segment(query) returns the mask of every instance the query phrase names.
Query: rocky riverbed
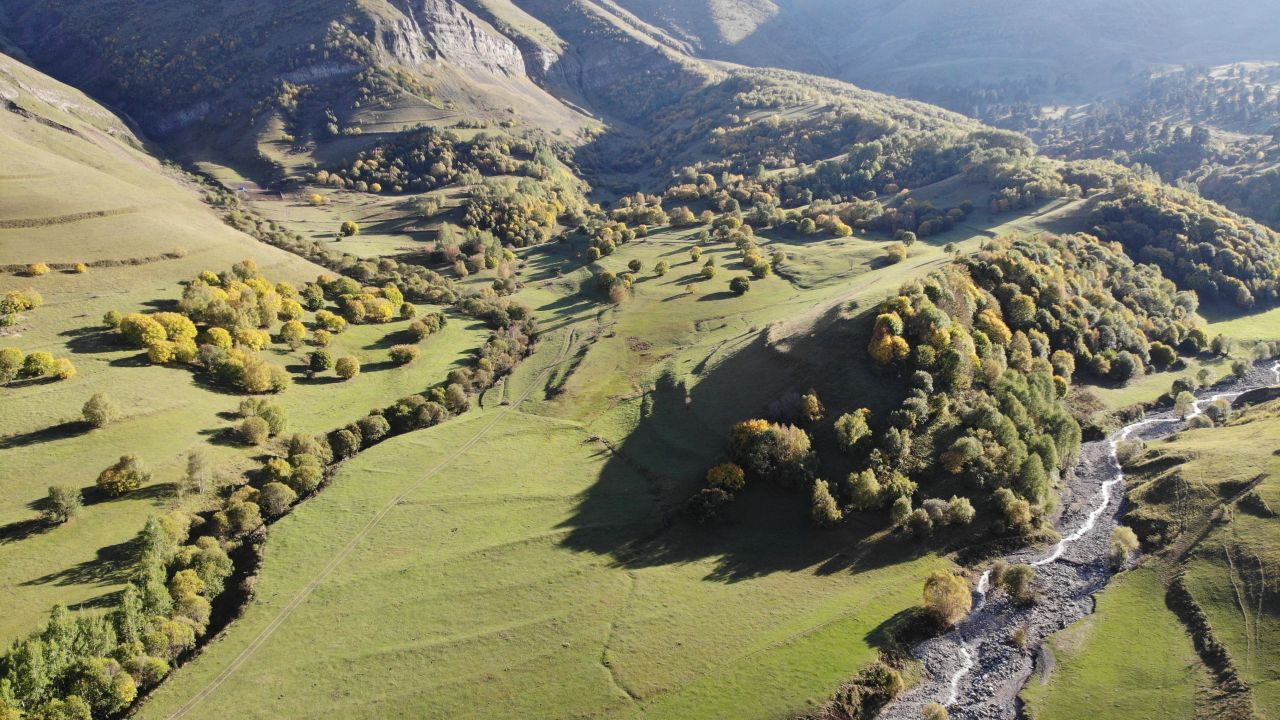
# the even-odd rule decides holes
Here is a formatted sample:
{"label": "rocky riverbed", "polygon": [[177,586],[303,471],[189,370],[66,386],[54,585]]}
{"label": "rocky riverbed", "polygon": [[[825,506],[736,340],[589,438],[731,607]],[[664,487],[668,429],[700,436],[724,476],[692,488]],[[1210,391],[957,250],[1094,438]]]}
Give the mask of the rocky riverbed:
{"label": "rocky riverbed", "polygon": [[[1030,607],[1018,607],[1001,592],[988,593],[985,573],[975,583],[974,610],[953,632],[921,643],[913,651],[926,670],[922,682],[882,710],[879,717],[886,720],[920,720],[924,705],[935,702],[945,704],[952,719],[1006,720],[1017,715],[1017,695],[1036,669],[1035,657],[1044,638],[1095,611],[1095,594],[1105,586],[1112,574],[1107,561],[1111,537],[1124,501],[1123,475],[1115,454],[1116,443],[1128,438],[1157,439],[1175,433],[1186,425],[1170,411],[1151,413],[1106,440],[1084,444],[1079,462],[1061,495],[1064,506],[1058,525],[1064,540],[1055,547],[1031,548],[1005,556],[1008,562],[1036,565],[1038,601]],[[1218,398],[1231,399],[1247,390],[1280,384],[1280,362],[1258,365],[1245,377],[1227,382],[1199,395],[1196,413]],[[1013,635],[1019,628],[1026,634],[1022,648],[1014,644]]]}

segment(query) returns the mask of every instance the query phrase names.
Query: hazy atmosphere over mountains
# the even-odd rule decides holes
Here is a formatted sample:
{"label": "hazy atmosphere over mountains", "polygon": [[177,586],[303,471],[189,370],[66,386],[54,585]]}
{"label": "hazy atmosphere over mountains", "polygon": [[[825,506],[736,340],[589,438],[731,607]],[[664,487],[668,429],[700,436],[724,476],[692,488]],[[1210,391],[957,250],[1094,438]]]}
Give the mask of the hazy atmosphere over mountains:
{"label": "hazy atmosphere over mountains", "polygon": [[1023,0],[284,0],[195,4],[178,0],[6,0],[0,13],[0,408],[0,720],[269,717],[786,718],[1280,719],[1280,5],[1260,0]]}

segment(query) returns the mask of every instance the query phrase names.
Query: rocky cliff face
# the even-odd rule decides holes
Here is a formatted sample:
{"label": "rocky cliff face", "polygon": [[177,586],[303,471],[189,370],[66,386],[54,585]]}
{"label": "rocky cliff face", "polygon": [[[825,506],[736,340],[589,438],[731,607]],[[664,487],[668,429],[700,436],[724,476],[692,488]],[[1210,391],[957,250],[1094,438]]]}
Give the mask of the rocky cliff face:
{"label": "rocky cliff face", "polygon": [[525,59],[516,43],[479,18],[454,0],[402,0],[394,4],[404,14],[382,33],[383,45],[400,63],[412,67],[438,59],[446,61],[457,67],[513,77],[526,75]]}

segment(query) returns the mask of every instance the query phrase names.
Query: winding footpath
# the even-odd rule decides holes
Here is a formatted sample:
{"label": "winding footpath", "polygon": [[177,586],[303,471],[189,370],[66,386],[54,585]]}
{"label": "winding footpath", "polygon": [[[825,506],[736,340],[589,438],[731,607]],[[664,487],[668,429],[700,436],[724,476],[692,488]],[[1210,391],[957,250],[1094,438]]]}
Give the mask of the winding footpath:
{"label": "winding footpath", "polygon": [[[1244,378],[1230,382],[1226,390],[1200,396],[1185,419],[1165,410],[1126,426],[1106,440],[1088,443],[1082,448],[1081,459],[1068,484],[1060,526],[1076,528],[1065,535],[1046,556],[1031,548],[1004,557],[1007,562],[1029,564],[1037,568],[1038,603],[1026,608],[1014,605],[1002,594],[989,597],[990,569],[982,573],[975,586],[972,612],[954,631],[924,642],[913,650],[927,670],[921,683],[881,711],[881,720],[919,720],[924,705],[937,702],[946,706],[953,720],[1007,720],[1017,715],[1017,696],[1034,670],[1033,651],[1049,635],[1094,612],[1094,596],[1112,576],[1107,561],[1111,535],[1123,503],[1124,474],[1116,453],[1121,443],[1134,437],[1149,440],[1171,436],[1217,400],[1232,400],[1251,390],[1280,384],[1280,360],[1266,366],[1258,365]],[[1020,627],[1026,634],[1026,651],[1010,643],[1012,633]]]}

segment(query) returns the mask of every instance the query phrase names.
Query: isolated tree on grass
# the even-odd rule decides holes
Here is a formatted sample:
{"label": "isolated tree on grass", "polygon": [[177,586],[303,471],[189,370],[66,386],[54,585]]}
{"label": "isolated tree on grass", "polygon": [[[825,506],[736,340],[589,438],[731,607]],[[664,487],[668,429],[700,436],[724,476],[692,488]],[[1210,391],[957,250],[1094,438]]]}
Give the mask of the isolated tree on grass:
{"label": "isolated tree on grass", "polygon": [[179,488],[182,493],[191,493],[202,494],[207,491],[210,478],[210,471],[208,457],[202,449],[196,449],[188,452],[186,460],[186,467]]}
{"label": "isolated tree on grass", "polygon": [[335,364],[335,371],[338,376],[345,380],[349,380],[359,375],[361,369],[361,365],[358,359],[352,356],[347,356],[338,359]]}
{"label": "isolated tree on grass", "polygon": [[310,353],[308,357],[308,370],[312,373],[321,373],[329,370],[334,367],[334,360],[329,352],[325,350],[315,350]]}
{"label": "isolated tree on grass", "polygon": [[264,402],[260,407],[257,416],[266,421],[268,425],[269,436],[276,436],[281,434],[287,430],[287,418],[283,409],[280,405],[268,402]]}
{"label": "isolated tree on grass", "polygon": [[306,335],[306,328],[299,320],[290,320],[282,325],[280,332],[280,336],[281,340],[295,350],[303,345]]}
{"label": "isolated tree on grass", "polygon": [[943,571],[934,571],[926,581],[923,591],[924,606],[946,626],[951,627],[968,615],[972,605],[972,598],[968,581],[957,575]]}
{"label": "isolated tree on grass", "polygon": [[340,228],[340,235],[343,237],[351,237],[359,234],[360,230],[360,227],[355,221],[348,220],[341,223]]}
{"label": "isolated tree on grass", "polygon": [[43,351],[37,351],[29,354],[24,360],[22,374],[28,377],[37,378],[54,374],[57,369],[57,363],[54,357],[50,353]]}
{"label": "isolated tree on grass", "polygon": [[661,260],[654,265],[654,274],[659,277],[664,276],[669,273],[670,266],[669,262],[665,260]]}
{"label": "isolated tree on grass", "polygon": [[741,296],[750,290],[750,281],[748,277],[744,276],[738,276],[731,279],[729,283],[729,288],[732,293]]}
{"label": "isolated tree on grass", "polygon": [[884,258],[887,263],[891,264],[895,264],[900,262],[906,258],[908,254],[907,246],[900,242],[890,244],[886,249]]}
{"label": "isolated tree on grass", "polygon": [[390,360],[398,365],[407,365],[416,360],[420,353],[420,349],[413,345],[404,344],[393,346],[389,351]]}
{"label": "isolated tree on grass", "polygon": [[114,498],[137,489],[151,480],[151,473],[147,471],[135,455],[125,455],[116,463],[102,471],[97,480],[97,486]]}
{"label": "isolated tree on grass", "polygon": [[45,506],[41,514],[47,522],[59,524],[64,523],[70,520],[79,512],[83,505],[80,488],[67,485],[49,487]]}
{"label": "isolated tree on grass", "polygon": [[6,384],[16,379],[21,372],[25,361],[25,356],[23,352],[16,348],[4,348],[0,350],[0,384]]}
{"label": "isolated tree on grass", "polygon": [[1118,570],[1126,564],[1133,553],[1139,549],[1139,542],[1135,533],[1131,528],[1123,526],[1117,526],[1113,531],[1111,538],[1109,559],[1112,569]]}
{"label": "isolated tree on grass", "polygon": [[55,363],[53,374],[60,380],[68,380],[73,378],[77,375],[77,370],[72,362],[67,358],[58,358]]}
{"label": "isolated tree on grass", "polygon": [[118,413],[116,408],[108,396],[103,393],[96,393],[86,402],[82,409],[82,415],[85,421],[96,428],[104,427],[117,417]]}

